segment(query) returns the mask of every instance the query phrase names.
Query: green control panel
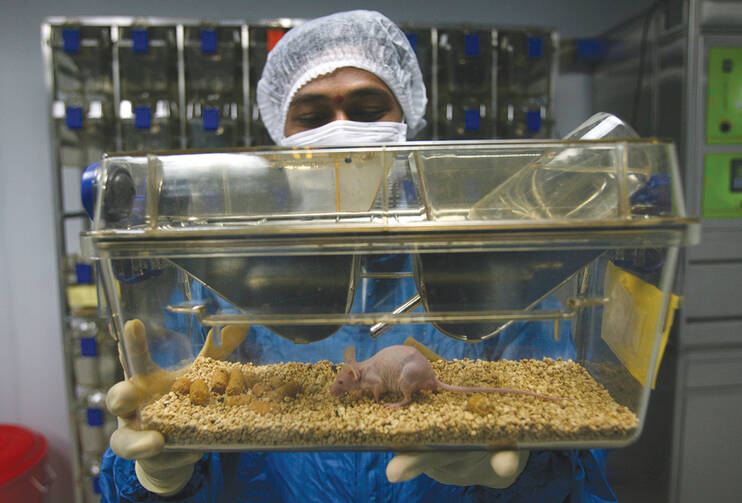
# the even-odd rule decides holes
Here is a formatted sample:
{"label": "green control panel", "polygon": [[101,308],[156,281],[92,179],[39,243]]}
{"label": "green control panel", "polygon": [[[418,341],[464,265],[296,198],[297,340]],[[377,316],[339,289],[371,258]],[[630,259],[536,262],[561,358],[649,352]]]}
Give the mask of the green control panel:
{"label": "green control panel", "polygon": [[706,144],[742,144],[742,47],[714,47],[709,50],[708,65],[706,135]]}
{"label": "green control panel", "polygon": [[703,218],[742,218],[742,153],[735,154],[706,154],[704,163]]}

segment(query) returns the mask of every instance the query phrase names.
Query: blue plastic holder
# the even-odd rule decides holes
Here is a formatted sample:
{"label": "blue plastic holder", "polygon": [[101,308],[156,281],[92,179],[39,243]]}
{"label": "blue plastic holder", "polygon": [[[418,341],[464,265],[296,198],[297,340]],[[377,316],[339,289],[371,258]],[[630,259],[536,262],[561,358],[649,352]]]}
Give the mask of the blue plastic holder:
{"label": "blue plastic holder", "polygon": [[132,29],[131,34],[133,45],[133,53],[148,53],[148,31],[145,29]]}
{"label": "blue plastic holder", "polygon": [[63,51],[70,53],[78,53],[80,45],[80,38],[79,29],[73,28],[65,28],[62,33],[63,43]]}
{"label": "blue plastic holder", "polygon": [[81,263],[75,263],[75,272],[77,284],[92,284],[92,268],[91,264]]}
{"label": "blue plastic holder", "polygon": [[78,106],[67,106],[65,112],[65,120],[66,124],[69,129],[77,130],[82,129],[83,121],[83,111],[82,107]]}
{"label": "blue plastic holder", "polygon": [[95,476],[93,477],[92,478],[92,482],[93,490],[94,494],[101,494],[100,481],[100,480],[99,476]]}
{"label": "blue plastic holder", "polygon": [[481,126],[481,120],[480,113],[478,109],[465,109],[465,131],[479,131]]}
{"label": "blue plastic holder", "polygon": [[537,132],[541,130],[541,118],[540,111],[536,110],[528,110],[526,116],[526,122],[527,130],[531,132]]}
{"label": "blue plastic holder", "polygon": [[136,129],[140,129],[147,130],[151,128],[151,112],[150,107],[145,105],[144,105],[134,107],[135,125]]}
{"label": "blue plastic holder", "polygon": [[96,337],[84,337],[80,339],[80,343],[81,355],[85,357],[98,357],[97,344]]}
{"label": "blue plastic holder", "polygon": [[214,131],[218,129],[219,125],[219,109],[214,107],[204,107],[202,116],[203,128],[206,131]]}
{"label": "blue plastic holder", "polygon": [[406,36],[414,52],[417,53],[417,34],[415,33],[406,33]]}
{"label": "blue plastic holder", "polygon": [[475,57],[480,55],[481,51],[480,42],[480,38],[478,34],[465,34],[465,56],[470,57]]}
{"label": "blue plastic holder", "polygon": [[596,62],[602,60],[605,52],[604,43],[600,40],[595,38],[577,39],[577,60],[585,62]]}
{"label": "blue plastic holder", "polygon": [[201,29],[201,52],[204,54],[213,54],[217,52],[217,34],[216,30],[212,29]]}
{"label": "blue plastic holder", "polygon": [[87,424],[90,426],[103,426],[103,411],[99,408],[86,408]]}
{"label": "blue plastic holder", "polygon": [[538,59],[542,57],[542,37],[530,36],[527,41],[528,49],[527,47],[528,54],[529,59]]}
{"label": "blue plastic holder", "polygon": [[83,172],[81,178],[81,199],[83,207],[91,220],[94,218],[94,209],[96,189],[96,176],[99,163],[96,162],[87,166]]}

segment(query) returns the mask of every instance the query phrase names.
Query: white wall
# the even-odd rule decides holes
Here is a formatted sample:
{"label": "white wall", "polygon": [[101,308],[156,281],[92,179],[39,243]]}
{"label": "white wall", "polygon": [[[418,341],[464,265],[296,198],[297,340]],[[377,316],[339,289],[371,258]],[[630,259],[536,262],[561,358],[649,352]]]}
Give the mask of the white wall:
{"label": "white wall", "polygon": [[[53,488],[52,502],[72,501],[71,467],[68,454],[71,442],[65,395],[55,247],[55,222],[50,165],[47,98],[43,80],[40,44],[40,25],[45,16],[133,15],[168,16],[220,19],[257,19],[277,17],[309,18],[339,10],[372,6],[397,21],[533,25],[552,26],[566,38],[593,35],[646,8],[651,1],[577,0],[495,0],[461,1],[432,0],[412,1],[386,0],[366,3],[348,0],[251,2],[231,0],[131,0],[126,2],[107,0],[55,0],[23,1],[1,0],[0,5],[0,196],[0,275],[4,280],[4,287],[0,289],[0,421],[21,423],[44,434],[49,441],[53,467],[60,476]],[[567,86],[558,85],[556,111],[559,133],[565,133],[589,114],[588,83],[585,76],[571,76]]]}

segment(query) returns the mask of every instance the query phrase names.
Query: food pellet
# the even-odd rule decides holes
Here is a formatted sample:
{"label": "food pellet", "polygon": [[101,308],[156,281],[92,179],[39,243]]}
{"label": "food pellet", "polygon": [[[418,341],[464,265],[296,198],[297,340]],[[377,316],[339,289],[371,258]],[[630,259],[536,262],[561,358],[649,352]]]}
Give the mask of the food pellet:
{"label": "food pellet", "polygon": [[277,375],[273,377],[269,380],[269,384],[271,388],[276,388],[280,387],[283,383],[284,382],[282,378],[282,377]]}
{"label": "food pellet", "polygon": [[257,397],[259,397],[266,393],[270,390],[270,385],[267,383],[263,382],[259,382],[253,386],[252,389],[252,393]]}
{"label": "food pellet", "polygon": [[243,371],[244,382],[246,388],[251,388],[260,381],[258,377],[250,368],[244,368]]}
{"label": "food pellet", "polygon": [[189,392],[189,396],[191,404],[198,405],[205,405],[209,403],[209,399],[210,397],[208,388],[205,382],[201,379],[197,379],[191,383]]}
{"label": "food pellet", "polygon": [[244,386],[244,380],[242,371],[238,368],[232,368],[229,374],[229,378],[226,390],[226,395],[239,395],[245,391]]}
{"label": "food pellet", "polygon": [[212,392],[219,394],[223,394],[225,391],[229,382],[229,375],[228,371],[224,369],[219,368],[215,369],[212,375],[212,383],[211,388]]}
{"label": "food pellet", "polygon": [[477,393],[470,396],[467,401],[466,406],[466,410],[475,413],[482,415],[486,415],[490,411],[489,408],[493,404],[490,404],[484,395],[485,394]]}
{"label": "food pellet", "polygon": [[[391,449],[407,446],[455,444],[474,445],[511,445],[515,443],[537,445],[544,442],[578,442],[584,444],[630,440],[638,425],[638,418],[629,408],[617,402],[603,385],[598,383],[584,367],[572,361],[551,359],[489,362],[469,359],[432,361],[435,372],[443,382],[461,386],[483,386],[515,388],[571,400],[553,401],[515,394],[458,393],[443,390],[415,392],[411,405],[395,410],[385,409],[384,404],[402,399],[398,393],[386,393],[378,403],[369,392],[356,392],[336,397],[329,394],[329,389],[336,376],[338,367],[330,362],[254,365],[198,358],[184,375],[192,380],[190,398],[170,392],[140,409],[143,428],[160,430],[170,445],[240,446],[248,448],[308,446],[325,447],[379,447]],[[233,369],[239,369],[244,376],[254,376],[258,382],[243,394],[228,396],[210,393],[205,384],[218,369],[228,375]],[[194,387],[199,379],[206,401],[194,400]],[[622,385],[611,377],[608,381],[620,396]],[[273,382],[284,384],[274,390],[270,389]],[[285,386],[294,382],[296,393]],[[616,366],[616,376],[623,370]]]}
{"label": "food pellet", "polygon": [[299,383],[293,382],[289,382],[279,387],[275,392],[278,399],[281,400],[287,397],[294,398],[298,394],[302,392],[302,387]]}
{"label": "food pellet", "polygon": [[178,394],[184,395],[189,393],[190,388],[191,384],[191,380],[185,376],[180,378],[176,379],[172,386],[171,391],[172,391]]}

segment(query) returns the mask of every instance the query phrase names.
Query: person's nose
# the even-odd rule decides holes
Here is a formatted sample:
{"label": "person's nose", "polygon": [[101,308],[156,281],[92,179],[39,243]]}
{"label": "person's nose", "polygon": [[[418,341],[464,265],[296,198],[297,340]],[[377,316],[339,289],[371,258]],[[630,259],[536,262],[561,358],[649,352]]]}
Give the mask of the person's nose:
{"label": "person's nose", "polygon": [[347,115],[343,108],[337,108],[335,111],[333,118],[333,121],[342,120],[350,120]]}

